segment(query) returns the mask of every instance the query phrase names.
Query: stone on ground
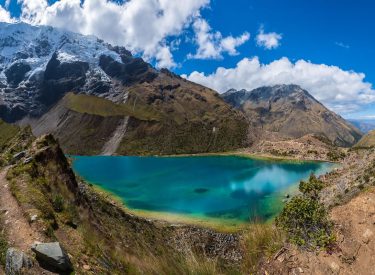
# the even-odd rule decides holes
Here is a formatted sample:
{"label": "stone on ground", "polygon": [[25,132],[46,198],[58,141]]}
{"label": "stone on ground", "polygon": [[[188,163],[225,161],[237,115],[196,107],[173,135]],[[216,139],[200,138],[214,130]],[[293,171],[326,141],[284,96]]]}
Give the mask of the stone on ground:
{"label": "stone on ground", "polygon": [[6,275],[14,275],[23,274],[22,270],[28,269],[32,267],[32,262],[30,258],[24,253],[21,251],[14,248],[9,248],[6,253],[6,267],[5,269]]}
{"label": "stone on ground", "polygon": [[61,271],[72,271],[73,269],[72,264],[68,256],[64,250],[57,241],[52,243],[35,243],[31,249],[36,253],[36,258],[43,266],[57,269]]}

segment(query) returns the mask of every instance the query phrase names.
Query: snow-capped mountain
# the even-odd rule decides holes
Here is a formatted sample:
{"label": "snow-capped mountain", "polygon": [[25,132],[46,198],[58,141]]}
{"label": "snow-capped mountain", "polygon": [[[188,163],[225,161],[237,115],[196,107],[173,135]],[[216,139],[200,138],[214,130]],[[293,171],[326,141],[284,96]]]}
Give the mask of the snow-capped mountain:
{"label": "snow-capped mountain", "polygon": [[50,105],[54,103],[67,91],[81,92],[98,95],[102,97],[119,100],[111,78],[120,71],[126,73],[129,66],[136,67],[136,77],[133,72],[128,72],[128,76],[122,79],[125,84],[138,81],[139,75],[146,74],[146,78],[151,79],[155,74],[150,66],[141,59],[132,57],[131,53],[124,48],[111,46],[93,36],[86,36],[46,26],[33,26],[23,23],[10,24],[0,22],[0,116],[9,121],[15,121],[26,115],[37,116],[45,111]]}
{"label": "snow-capped mountain", "polygon": [[219,97],[216,92],[197,84],[188,81],[164,69],[157,70],[140,58],[133,57],[131,53],[122,47],[114,47],[92,36],[85,36],[46,26],[32,26],[22,23],[10,24],[0,23],[0,119],[13,123],[31,126],[35,135],[51,133],[58,138],[65,152],[71,154],[165,154],[211,152],[229,150],[241,147],[247,142],[247,129],[244,115],[233,109]]}

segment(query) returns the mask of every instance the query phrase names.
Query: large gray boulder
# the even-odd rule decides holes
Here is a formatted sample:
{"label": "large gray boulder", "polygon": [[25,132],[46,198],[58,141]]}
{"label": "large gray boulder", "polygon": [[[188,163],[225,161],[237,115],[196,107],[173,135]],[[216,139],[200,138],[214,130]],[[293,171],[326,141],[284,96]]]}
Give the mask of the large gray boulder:
{"label": "large gray boulder", "polygon": [[31,260],[26,254],[21,251],[14,248],[9,248],[6,253],[6,261],[5,274],[8,275],[15,275],[22,274],[25,269],[27,269],[31,268],[33,264]]}
{"label": "large gray boulder", "polygon": [[62,271],[72,271],[73,267],[71,262],[67,254],[57,241],[52,243],[35,243],[31,249],[36,253],[36,258],[42,266],[53,269],[56,269]]}

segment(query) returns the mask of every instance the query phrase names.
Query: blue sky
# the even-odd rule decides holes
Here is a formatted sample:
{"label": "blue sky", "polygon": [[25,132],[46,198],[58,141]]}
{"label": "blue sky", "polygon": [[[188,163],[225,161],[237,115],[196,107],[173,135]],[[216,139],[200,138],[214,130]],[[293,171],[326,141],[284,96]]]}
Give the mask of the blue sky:
{"label": "blue sky", "polygon": [[[160,64],[179,74],[183,74],[191,80],[202,83],[222,92],[229,87],[249,89],[261,84],[268,85],[283,81],[297,82],[325,104],[346,117],[362,117],[375,116],[375,92],[372,84],[375,83],[375,72],[373,64],[375,57],[375,2],[367,0],[350,1],[346,0],[238,0],[234,1],[214,0],[186,0],[186,10],[180,11],[181,7],[166,7],[162,3],[156,12],[163,12],[164,21],[155,21],[156,38],[146,33],[148,28],[139,30],[137,36],[145,35],[138,44],[130,42],[140,38],[128,36],[121,37],[111,30],[111,34],[103,33],[74,25],[65,24],[69,30],[101,36],[113,44],[121,44],[128,47],[136,54],[142,56],[155,65]],[[25,8],[40,2],[41,10],[51,6],[64,11],[59,14],[68,18],[73,12],[66,8],[68,2],[76,2],[76,0],[49,1],[41,0],[23,0],[23,7],[15,0],[11,0],[7,8],[5,0],[0,0],[0,5],[9,11],[11,17],[17,19]],[[281,35],[277,45],[271,49],[257,44],[256,39],[262,28],[264,34],[274,34]],[[59,27],[66,27],[59,21],[54,21],[52,16],[43,14],[43,19],[32,18],[24,12],[24,21],[53,25]],[[230,49],[220,47],[222,41],[229,37],[235,39],[239,38],[243,35],[250,35]],[[149,20],[151,30],[153,25],[152,18],[146,15],[137,22],[134,15],[122,27],[119,22],[118,30],[126,29],[129,25]],[[215,55],[197,54],[200,46],[206,49],[202,43],[211,43],[217,48]],[[130,0],[138,10],[144,8],[143,14],[149,11],[143,5],[155,4],[157,0]],[[86,13],[98,14],[94,7],[86,7],[81,9],[91,26],[93,21]],[[120,2],[118,6],[120,17],[127,17],[131,9],[121,8],[126,5]],[[225,80],[227,73],[217,72],[217,67],[222,67],[226,70],[235,70],[232,77]],[[203,35],[209,33],[212,41],[197,42],[198,33]],[[274,77],[275,71],[280,73],[280,66],[286,70],[290,76]],[[101,0],[89,0],[103,10],[108,6]],[[172,16],[177,11],[187,17],[180,21]],[[112,20],[103,13],[101,18],[103,22]],[[181,27],[175,29],[164,22],[169,22]],[[202,25],[210,27],[206,33],[202,32]],[[64,8],[56,6],[60,2],[66,2]],[[251,65],[249,60],[258,61],[259,65]],[[166,31],[162,32],[157,28],[159,24]],[[365,73],[364,78],[356,73]],[[325,68],[322,64],[335,67]],[[241,61],[245,68],[238,66]],[[352,82],[344,80],[353,78]],[[249,72],[248,80],[245,72]],[[285,56],[287,60],[280,61]],[[302,60],[308,63],[300,64]]]}
{"label": "blue sky", "polygon": [[[240,48],[241,55],[214,62],[198,62],[194,61],[186,62],[179,72],[184,73],[195,70],[197,65],[205,71],[213,71],[218,66],[226,67],[235,65],[242,58],[248,56],[258,56],[266,63],[284,56],[292,60],[305,59],[310,60],[314,63],[323,63],[338,66],[346,70],[352,70],[365,73],[368,81],[375,83],[375,71],[374,67],[375,53],[375,1],[363,0],[354,1],[344,0],[316,0],[312,1],[302,0],[264,0],[250,1],[246,0],[228,1],[212,1],[211,8],[203,11],[204,17],[208,19],[212,27],[219,30],[225,35],[238,35],[244,31],[248,31],[255,35],[262,23],[266,30],[284,34],[280,47],[272,51],[268,51],[258,47],[251,41]],[[341,43],[350,47],[348,48],[340,47],[335,43]],[[181,52],[180,58],[183,58],[185,53]]]}

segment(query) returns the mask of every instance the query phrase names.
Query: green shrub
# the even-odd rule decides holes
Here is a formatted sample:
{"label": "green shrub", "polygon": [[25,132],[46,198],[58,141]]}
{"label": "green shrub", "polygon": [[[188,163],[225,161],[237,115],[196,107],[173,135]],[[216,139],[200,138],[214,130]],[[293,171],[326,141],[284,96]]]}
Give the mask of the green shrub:
{"label": "green shrub", "polygon": [[299,187],[299,191],[303,194],[312,198],[318,198],[319,194],[319,193],[324,187],[324,183],[318,179],[317,178],[314,174],[311,174],[309,179],[307,182],[303,181],[301,181]]}
{"label": "green shrub", "polygon": [[302,181],[299,188],[302,194],[291,199],[291,201],[286,204],[283,210],[276,219],[277,226],[285,231],[289,240],[293,243],[305,248],[328,248],[333,245],[335,238],[333,232],[333,223],[329,220],[328,213],[324,205],[319,200],[319,193],[325,185],[313,175],[312,175],[307,182]]}
{"label": "green shrub", "polygon": [[64,198],[59,194],[58,194],[54,196],[52,202],[53,207],[56,212],[62,212],[64,209]]}
{"label": "green shrub", "polygon": [[331,150],[331,151],[327,153],[327,156],[330,161],[338,161],[344,159],[346,156],[347,155],[343,152],[336,150]]}

